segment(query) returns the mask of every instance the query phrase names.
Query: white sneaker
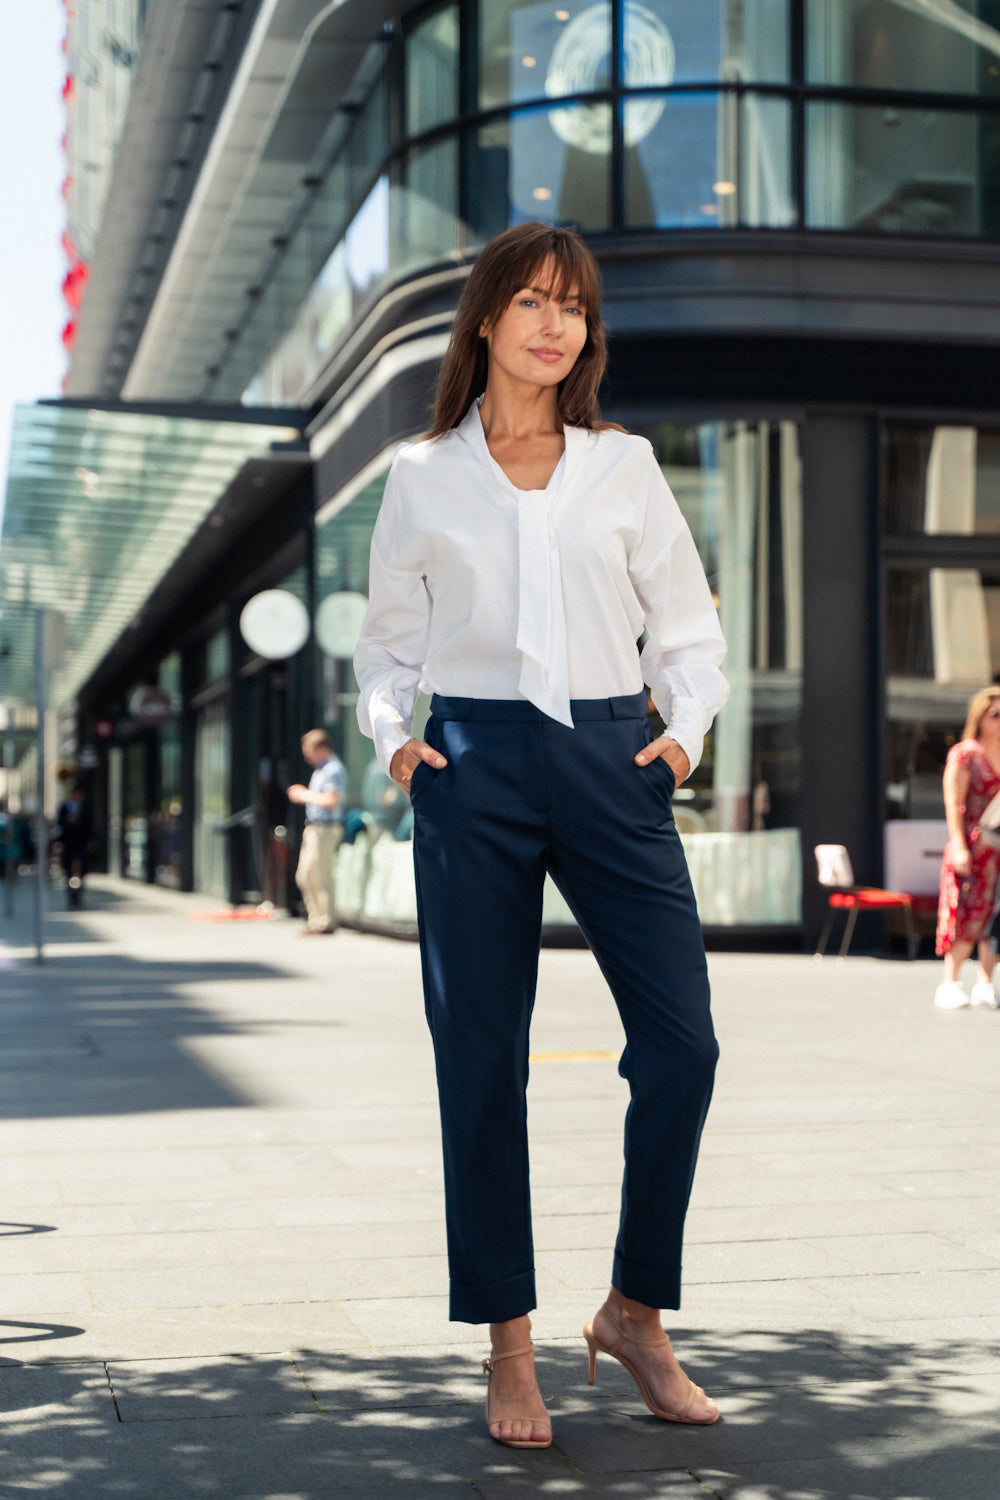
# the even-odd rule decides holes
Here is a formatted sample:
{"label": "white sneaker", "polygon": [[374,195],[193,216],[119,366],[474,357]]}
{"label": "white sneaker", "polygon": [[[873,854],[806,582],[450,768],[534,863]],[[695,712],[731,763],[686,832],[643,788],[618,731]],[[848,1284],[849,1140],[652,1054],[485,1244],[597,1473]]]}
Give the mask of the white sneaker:
{"label": "white sneaker", "polygon": [[936,1008],[947,1010],[952,1010],[969,1006],[971,1002],[969,996],[958,981],[940,983],[935,991],[934,1002]]}
{"label": "white sneaker", "polygon": [[1000,1002],[991,980],[979,980],[972,986],[971,997],[971,1005],[994,1009],[1000,1008]]}

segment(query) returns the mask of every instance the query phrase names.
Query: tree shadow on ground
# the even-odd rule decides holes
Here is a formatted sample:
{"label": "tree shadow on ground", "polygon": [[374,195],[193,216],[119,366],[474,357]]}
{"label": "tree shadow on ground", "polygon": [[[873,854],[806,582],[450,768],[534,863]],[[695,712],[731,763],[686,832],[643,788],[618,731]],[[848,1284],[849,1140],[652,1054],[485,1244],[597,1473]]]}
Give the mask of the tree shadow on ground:
{"label": "tree shadow on ground", "polygon": [[998,1349],[944,1340],[930,1348],[887,1339],[854,1340],[832,1330],[813,1329],[791,1334],[748,1330],[688,1335],[693,1373],[719,1397],[725,1417],[716,1427],[699,1429],[661,1423],[645,1412],[625,1371],[602,1359],[597,1389],[587,1389],[583,1341],[549,1344],[539,1349],[539,1379],[554,1419],[555,1443],[546,1452],[519,1452],[494,1445],[485,1432],[477,1349],[333,1352],[322,1350],[185,1360],[118,1360],[0,1368],[0,1432],[9,1442],[3,1465],[8,1493],[31,1487],[45,1474],[45,1493],[61,1497],[154,1497],[158,1500],[192,1500],[201,1496],[318,1500],[352,1493],[373,1500],[399,1493],[409,1500],[527,1495],[574,1500],[668,1496],[687,1500],[982,1500],[996,1495],[999,1451],[988,1387],[1000,1363]]}

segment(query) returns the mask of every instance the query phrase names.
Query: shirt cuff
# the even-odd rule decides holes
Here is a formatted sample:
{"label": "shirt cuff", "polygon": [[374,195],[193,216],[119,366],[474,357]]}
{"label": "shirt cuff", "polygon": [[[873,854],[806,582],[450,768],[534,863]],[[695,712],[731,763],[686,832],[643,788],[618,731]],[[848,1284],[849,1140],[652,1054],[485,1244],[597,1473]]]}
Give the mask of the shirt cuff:
{"label": "shirt cuff", "polygon": [[413,736],[393,725],[380,726],[375,739],[375,746],[376,758],[380,767],[386,775],[391,777],[390,765],[395,752],[405,744]]}
{"label": "shirt cuff", "polygon": [[665,723],[665,733],[683,749],[689,760],[689,776],[694,772],[702,757],[704,745],[703,716],[700,706],[695,700],[674,699],[668,704],[656,706]]}

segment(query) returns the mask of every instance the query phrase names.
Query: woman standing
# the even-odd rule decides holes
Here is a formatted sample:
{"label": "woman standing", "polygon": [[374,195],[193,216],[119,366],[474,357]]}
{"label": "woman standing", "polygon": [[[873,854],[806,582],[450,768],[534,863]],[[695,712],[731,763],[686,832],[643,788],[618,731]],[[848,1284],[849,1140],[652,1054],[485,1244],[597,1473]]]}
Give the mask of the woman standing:
{"label": "woman standing", "polygon": [[[578,235],[531,223],[504,232],[481,252],[463,293],[439,380],[434,423],[426,439],[398,450],[372,542],[369,608],[355,659],[361,728],[375,740],[378,761],[411,796],[425,1004],[435,1052],[443,1134],[452,1320],[491,1323],[487,1420],[495,1440],[517,1447],[548,1447],[552,1428],[535,1380],[528,1314],[535,1305],[526,1126],[528,1035],[536,984],[544,878],[550,872],[582,928],[614,995],[628,1039],[619,1068],[630,1088],[621,1215],[609,1298],[585,1329],[592,1382],[597,1351],[613,1354],[631,1371],[650,1410],[666,1420],[708,1424],[719,1409],[681,1370],[660,1324],[660,1309],[679,1307],[682,1228],[717,1057],[703,944],[693,894],[671,811],[671,795],[700,759],[704,735],[728,693],[720,669],[725,646],[697,550],[647,441],[601,422],[596,395],[606,363],[597,266]],[[434,694],[424,739],[410,737],[415,698],[422,687]],[[670,729],[651,740],[645,682]]]}
{"label": "woman standing", "polygon": [[[1000,687],[988,687],[971,698],[961,741],[949,750],[943,780],[945,807],[949,836],[942,863],[936,950],[944,959],[944,979],[935,992],[935,1005],[944,1010],[976,1005],[997,1009],[998,1001],[992,980],[996,959],[988,934],[994,911],[1000,854],[981,839],[978,821],[994,796],[1000,793]],[[960,982],[961,968],[978,945],[979,973],[969,996]]]}

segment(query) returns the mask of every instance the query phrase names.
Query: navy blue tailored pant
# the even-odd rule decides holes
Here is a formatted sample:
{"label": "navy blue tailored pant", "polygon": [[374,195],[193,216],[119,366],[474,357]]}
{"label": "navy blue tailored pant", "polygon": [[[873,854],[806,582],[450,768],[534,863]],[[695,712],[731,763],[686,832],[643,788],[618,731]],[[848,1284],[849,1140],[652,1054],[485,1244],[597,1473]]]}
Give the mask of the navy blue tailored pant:
{"label": "navy blue tailored pant", "polygon": [[441,772],[422,762],[413,776],[414,852],[425,1000],[434,1049],[442,1120],[452,1321],[505,1321],[536,1306],[529,1194],[526,1096],[530,1022],[536,987],[544,877],[549,871],[574,914],[614,994],[627,1038],[618,1069],[629,1085],[621,1213],[611,1281],[626,1296],[659,1308],[679,1307],[683,1224],[718,1054],[710,1015],[707,967],[694,897],[671,809],[674,775],[663,758],[639,769],[632,758],[650,739],[645,695],[573,702],[574,729],[563,726],[524,701],[435,697],[424,738],[449,759]]}

